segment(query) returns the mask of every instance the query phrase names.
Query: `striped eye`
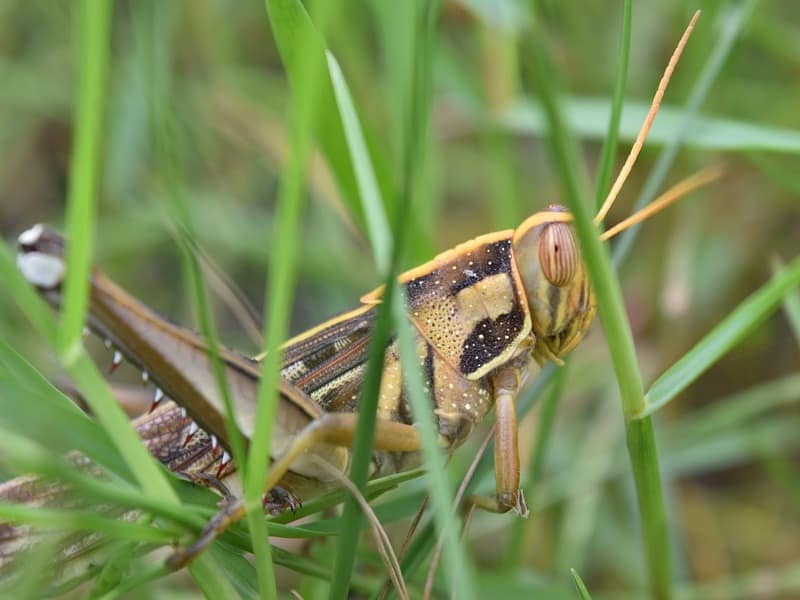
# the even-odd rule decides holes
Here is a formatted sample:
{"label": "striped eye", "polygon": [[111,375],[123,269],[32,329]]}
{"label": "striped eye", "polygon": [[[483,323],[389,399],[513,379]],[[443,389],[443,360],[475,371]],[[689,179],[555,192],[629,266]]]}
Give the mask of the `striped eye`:
{"label": "striped eye", "polygon": [[563,287],[569,284],[575,276],[578,265],[578,251],[570,228],[566,223],[556,222],[545,226],[539,241],[539,259],[542,271],[549,282],[557,287]]}

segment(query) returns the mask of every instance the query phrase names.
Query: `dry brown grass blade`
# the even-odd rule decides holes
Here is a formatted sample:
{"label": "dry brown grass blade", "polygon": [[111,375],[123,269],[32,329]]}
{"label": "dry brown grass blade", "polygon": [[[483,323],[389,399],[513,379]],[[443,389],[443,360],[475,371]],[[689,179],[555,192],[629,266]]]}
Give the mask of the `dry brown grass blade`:
{"label": "dry brown grass blade", "polygon": [[387,534],[369,503],[358,488],[340,471],[316,455],[310,455],[314,461],[321,466],[345,488],[352,494],[359,504],[370,526],[378,548],[379,553],[401,600],[409,600],[409,596],[398,560]]}

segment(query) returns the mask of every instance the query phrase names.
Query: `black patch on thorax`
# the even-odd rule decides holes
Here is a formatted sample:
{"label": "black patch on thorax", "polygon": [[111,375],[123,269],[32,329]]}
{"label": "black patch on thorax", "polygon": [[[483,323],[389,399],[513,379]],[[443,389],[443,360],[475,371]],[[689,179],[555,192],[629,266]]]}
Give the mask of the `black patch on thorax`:
{"label": "black patch on thorax", "polygon": [[463,277],[452,283],[450,288],[452,295],[457,295],[462,290],[475,284],[488,277],[501,273],[511,273],[511,241],[503,240],[480,247],[479,254],[472,262],[473,264],[461,270]]}
{"label": "black patch on thorax", "polygon": [[477,324],[464,343],[459,367],[462,373],[469,374],[475,372],[485,364],[498,356],[512,344],[524,326],[525,319],[524,314],[519,308],[515,307],[512,311],[499,316],[496,320],[484,319]]}

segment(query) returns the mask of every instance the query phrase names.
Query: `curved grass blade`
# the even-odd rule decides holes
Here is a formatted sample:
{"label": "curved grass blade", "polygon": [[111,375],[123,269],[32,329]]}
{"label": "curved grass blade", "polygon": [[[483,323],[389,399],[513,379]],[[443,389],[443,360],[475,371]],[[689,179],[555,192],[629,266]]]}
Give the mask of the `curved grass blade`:
{"label": "curved grass blade", "polygon": [[392,239],[383,202],[375,173],[364,138],[356,109],[340,66],[332,53],[326,51],[327,64],[355,173],[362,208],[366,218],[367,232],[379,273],[385,275],[389,267]]}
{"label": "curved grass blade", "polygon": [[[329,10],[325,5],[336,2],[317,2],[317,14],[312,11],[306,12],[302,2],[295,0],[268,0],[266,4],[275,39],[285,66],[290,88],[294,92],[305,87],[303,63],[308,55],[313,55],[316,60],[323,60],[326,45],[319,9]],[[317,96],[314,101],[318,107],[316,138],[342,192],[342,198],[362,231],[365,221],[365,215],[358,200],[359,196],[355,170],[344,132],[342,120],[337,116],[336,101],[331,81],[327,73],[323,73],[318,83]],[[376,180],[382,189],[387,189],[385,174],[376,171]],[[370,152],[376,152],[375,146],[369,148]],[[309,17],[309,12],[314,14],[314,21]]]}
{"label": "curved grass blade", "polygon": [[174,540],[174,533],[161,529],[113,518],[102,517],[93,511],[63,510],[39,507],[30,507],[18,504],[6,504],[0,503],[0,519],[6,522],[25,523],[39,529],[54,530],[62,531],[67,530],[90,532],[100,532],[118,539],[165,544]]}
{"label": "curved grass blade", "polygon": [[646,418],[662,408],[684,390],[757,326],[776,310],[782,300],[787,294],[795,292],[800,282],[800,258],[797,258],[771,280],[747,298],[687,353],[653,383],[645,396],[646,404],[640,412],[631,414],[631,418],[638,419]]}
{"label": "curved grass blade", "polygon": [[[800,346],[800,294],[796,291],[787,293],[783,300],[783,306],[784,312],[793,332],[796,341]],[[772,261],[773,273],[773,278],[779,277],[785,270],[785,266],[781,260],[776,257]]]}
{"label": "curved grass blade", "polygon": [[591,596],[588,591],[582,579],[576,570],[574,569],[570,569],[570,573],[573,579],[579,597],[583,600],[591,600]]}

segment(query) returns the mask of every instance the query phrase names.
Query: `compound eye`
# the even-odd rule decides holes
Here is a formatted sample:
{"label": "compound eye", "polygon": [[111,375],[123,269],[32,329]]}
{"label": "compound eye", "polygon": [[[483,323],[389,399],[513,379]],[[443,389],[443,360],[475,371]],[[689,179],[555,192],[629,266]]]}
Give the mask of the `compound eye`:
{"label": "compound eye", "polygon": [[539,241],[539,260],[543,274],[551,284],[560,287],[568,285],[572,280],[577,272],[579,260],[577,246],[570,228],[566,223],[556,222],[545,226]]}

